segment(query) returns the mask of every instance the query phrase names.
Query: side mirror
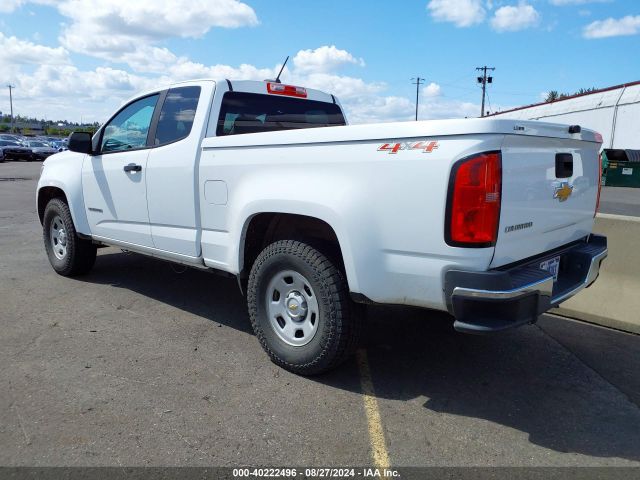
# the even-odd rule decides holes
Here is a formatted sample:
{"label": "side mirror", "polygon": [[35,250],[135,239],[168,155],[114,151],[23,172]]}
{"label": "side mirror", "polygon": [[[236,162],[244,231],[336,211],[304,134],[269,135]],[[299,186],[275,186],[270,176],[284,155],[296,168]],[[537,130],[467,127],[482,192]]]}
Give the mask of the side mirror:
{"label": "side mirror", "polygon": [[92,135],[87,132],[74,132],[69,136],[68,143],[68,150],[80,153],[88,154],[92,154]]}

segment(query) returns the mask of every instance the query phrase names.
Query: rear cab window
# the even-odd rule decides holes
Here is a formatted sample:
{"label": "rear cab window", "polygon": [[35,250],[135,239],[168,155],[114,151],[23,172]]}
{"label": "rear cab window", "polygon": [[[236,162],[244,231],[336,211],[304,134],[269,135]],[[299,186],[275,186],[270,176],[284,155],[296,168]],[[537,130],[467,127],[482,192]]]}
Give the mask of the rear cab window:
{"label": "rear cab window", "polygon": [[225,93],[223,97],[216,130],[217,136],[309,128],[346,125],[346,121],[340,108],[337,104],[312,100],[305,100],[272,95],[230,91]]}
{"label": "rear cab window", "polygon": [[160,112],[153,142],[155,147],[175,142],[183,139],[190,135],[193,124],[201,91],[200,86],[189,86],[173,88],[168,91]]}

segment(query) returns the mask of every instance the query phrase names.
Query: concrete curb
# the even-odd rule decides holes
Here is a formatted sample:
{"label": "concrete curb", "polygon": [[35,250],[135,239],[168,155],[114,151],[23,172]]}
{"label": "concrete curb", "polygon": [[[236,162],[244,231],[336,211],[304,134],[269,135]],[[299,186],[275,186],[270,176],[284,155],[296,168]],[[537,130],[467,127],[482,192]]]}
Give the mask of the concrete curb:
{"label": "concrete curb", "polygon": [[621,330],[640,334],[640,218],[617,215],[599,214],[596,218],[594,232],[606,235],[608,239],[609,256],[603,263],[599,278],[592,286],[565,302],[558,309],[551,309],[551,313]]}
{"label": "concrete curb", "polygon": [[614,318],[604,317],[598,315],[590,314],[586,312],[578,310],[563,308],[556,308],[549,311],[551,314],[580,321],[610,328],[640,335],[640,325],[625,321],[621,321]]}

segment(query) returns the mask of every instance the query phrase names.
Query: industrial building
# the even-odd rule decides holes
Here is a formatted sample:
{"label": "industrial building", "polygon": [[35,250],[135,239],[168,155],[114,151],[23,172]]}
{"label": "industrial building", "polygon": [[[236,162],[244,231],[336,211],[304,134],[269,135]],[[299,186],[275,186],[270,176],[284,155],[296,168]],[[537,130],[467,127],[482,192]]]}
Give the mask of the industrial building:
{"label": "industrial building", "polygon": [[638,81],[591,92],[567,97],[553,101],[526,106],[492,114],[500,117],[525,120],[538,120],[555,123],[577,125],[597,131],[603,135],[603,149],[640,150],[640,81]]}

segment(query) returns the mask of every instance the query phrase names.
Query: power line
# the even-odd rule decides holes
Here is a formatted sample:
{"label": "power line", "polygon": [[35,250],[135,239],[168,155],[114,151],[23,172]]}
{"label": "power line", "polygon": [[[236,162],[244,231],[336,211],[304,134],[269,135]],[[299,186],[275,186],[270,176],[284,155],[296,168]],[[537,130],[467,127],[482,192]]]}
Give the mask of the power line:
{"label": "power line", "polygon": [[468,89],[468,87],[462,87],[458,85],[459,83],[464,82],[466,83],[469,79],[475,76],[475,75],[467,73],[463,76],[451,81],[452,80],[450,80],[445,83],[438,82],[439,85],[446,86],[451,86],[449,87]]}
{"label": "power line", "polygon": [[416,103],[415,118],[416,122],[418,119],[418,115],[419,95],[419,90],[420,86],[424,83],[425,79],[420,77],[410,79],[416,81],[411,83],[416,85]]}
{"label": "power line", "polygon": [[496,69],[493,67],[482,66],[484,67],[476,67],[476,71],[482,71],[483,73],[482,77],[477,77],[478,83],[482,84],[482,96],[481,113],[481,117],[485,117],[485,109],[484,111],[485,106],[486,86],[487,83],[492,83],[494,77],[490,76],[487,76],[487,71],[493,71]]}

